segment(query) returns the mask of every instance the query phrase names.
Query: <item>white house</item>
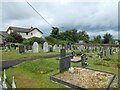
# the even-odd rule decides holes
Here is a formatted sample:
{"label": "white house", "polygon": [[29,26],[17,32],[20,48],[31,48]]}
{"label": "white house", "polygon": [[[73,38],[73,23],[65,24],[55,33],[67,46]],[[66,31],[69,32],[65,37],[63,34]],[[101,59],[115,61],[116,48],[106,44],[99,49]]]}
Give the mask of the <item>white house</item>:
{"label": "white house", "polygon": [[13,32],[15,32],[19,34],[24,38],[29,39],[27,38],[35,37],[42,38],[43,34],[44,33],[37,28],[32,28],[34,27],[29,28],[25,28],[15,27],[10,26],[7,30],[8,35],[9,34]]}

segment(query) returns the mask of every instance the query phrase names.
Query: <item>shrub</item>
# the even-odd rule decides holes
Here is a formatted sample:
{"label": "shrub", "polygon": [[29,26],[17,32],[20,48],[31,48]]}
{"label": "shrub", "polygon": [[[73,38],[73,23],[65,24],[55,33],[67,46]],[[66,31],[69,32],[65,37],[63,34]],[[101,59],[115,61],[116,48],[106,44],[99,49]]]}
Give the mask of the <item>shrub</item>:
{"label": "shrub", "polygon": [[103,59],[103,60],[108,61],[110,61],[112,59],[108,57],[104,58]]}
{"label": "shrub", "polygon": [[28,44],[33,45],[34,42],[38,42],[39,44],[43,44],[45,41],[45,39],[36,37],[31,37],[33,38],[25,39],[23,40],[23,44],[28,45]]}

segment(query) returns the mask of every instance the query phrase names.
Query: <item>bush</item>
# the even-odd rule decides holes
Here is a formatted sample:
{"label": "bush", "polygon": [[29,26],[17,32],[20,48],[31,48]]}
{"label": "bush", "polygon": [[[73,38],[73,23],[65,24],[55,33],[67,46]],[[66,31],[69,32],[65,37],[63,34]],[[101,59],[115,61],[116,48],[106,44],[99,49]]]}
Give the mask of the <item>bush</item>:
{"label": "bush", "polygon": [[30,44],[28,45],[33,45],[34,42],[38,42],[39,44],[43,44],[45,41],[45,39],[36,37],[31,37],[33,38],[25,39],[23,40],[23,44],[27,45]]}
{"label": "bush", "polygon": [[108,57],[104,58],[103,59],[103,60],[108,61],[110,61],[112,59]]}

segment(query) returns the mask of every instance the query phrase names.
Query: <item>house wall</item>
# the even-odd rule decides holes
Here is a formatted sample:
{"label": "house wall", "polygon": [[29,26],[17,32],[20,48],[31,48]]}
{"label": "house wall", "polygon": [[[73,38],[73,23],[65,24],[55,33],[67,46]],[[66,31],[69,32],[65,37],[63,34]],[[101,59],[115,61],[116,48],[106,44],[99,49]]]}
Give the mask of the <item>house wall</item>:
{"label": "house wall", "polygon": [[27,34],[28,33],[17,33],[23,36],[21,37],[28,39],[26,38],[36,37],[41,38],[42,36],[42,34],[36,29],[32,31]]}

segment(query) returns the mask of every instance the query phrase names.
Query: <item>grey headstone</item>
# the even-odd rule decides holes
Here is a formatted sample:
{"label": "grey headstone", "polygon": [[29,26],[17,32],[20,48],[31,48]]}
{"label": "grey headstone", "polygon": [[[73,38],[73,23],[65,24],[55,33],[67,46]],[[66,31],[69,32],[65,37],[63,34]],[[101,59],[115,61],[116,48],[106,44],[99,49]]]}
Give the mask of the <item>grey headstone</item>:
{"label": "grey headstone", "polygon": [[69,57],[64,57],[60,59],[60,72],[62,72],[70,68],[71,66],[70,61],[70,57],[68,56]]}
{"label": "grey headstone", "polygon": [[53,48],[52,45],[49,45],[49,51],[52,52],[53,52]]}
{"label": "grey headstone", "polygon": [[24,53],[25,52],[24,48],[25,47],[20,45],[19,48],[19,53]]}
{"label": "grey headstone", "polygon": [[60,54],[60,56],[61,58],[66,56],[66,50],[65,49],[61,49]]}
{"label": "grey headstone", "polygon": [[26,50],[32,50],[32,46],[31,45],[27,45],[26,48]]}
{"label": "grey headstone", "polygon": [[87,59],[85,54],[82,54],[81,57],[82,62],[81,60],[81,66],[84,67],[88,66],[87,62],[86,61]]}

